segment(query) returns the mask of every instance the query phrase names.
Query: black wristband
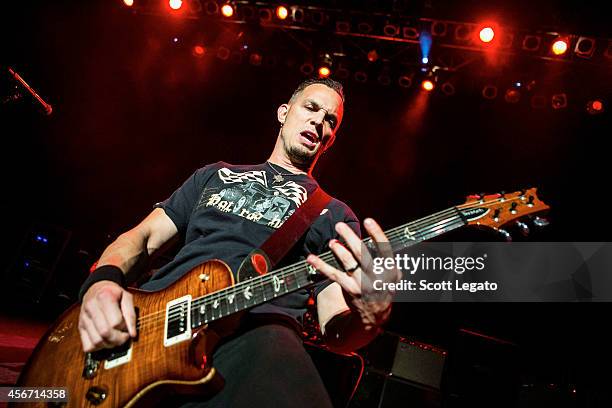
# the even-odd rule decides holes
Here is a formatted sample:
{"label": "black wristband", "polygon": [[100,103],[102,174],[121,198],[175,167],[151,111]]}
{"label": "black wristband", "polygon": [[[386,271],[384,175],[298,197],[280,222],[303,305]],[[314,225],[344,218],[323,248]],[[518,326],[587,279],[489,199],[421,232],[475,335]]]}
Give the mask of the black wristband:
{"label": "black wristband", "polygon": [[87,291],[94,283],[105,280],[111,281],[116,283],[125,288],[125,277],[122,271],[119,267],[112,265],[105,265],[95,269],[87,278],[80,288],[79,295],[79,302],[82,302],[84,296]]}

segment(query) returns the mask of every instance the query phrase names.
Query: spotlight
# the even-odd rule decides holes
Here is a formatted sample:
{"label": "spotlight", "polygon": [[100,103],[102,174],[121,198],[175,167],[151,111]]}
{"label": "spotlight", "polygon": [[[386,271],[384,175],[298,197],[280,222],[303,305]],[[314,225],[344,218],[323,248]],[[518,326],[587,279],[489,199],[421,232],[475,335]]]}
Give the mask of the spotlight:
{"label": "spotlight", "polygon": [[373,49],[368,52],[367,57],[368,61],[372,63],[377,61],[379,57],[379,56],[376,50],[374,49]]}
{"label": "spotlight", "polygon": [[428,92],[432,91],[434,88],[434,83],[430,80],[426,79],[428,80],[424,80],[421,85],[422,89]]}
{"label": "spotlight", "polygon": [[392,24],[388,24],[384,26],[383,31],[385,35],[391,37],[395,37],[399,35],[400,31],[400,30],[399,26]]}
{"label": "spotlight", "polygon": [[219,11],[219,7],[216,1],[214,1],[210,0],[212,1],[207,1],[204,8],[206,13],[209,15],[211,15],[215,14]]}
{"label": "spotlight", "polygon": [[496,86],[490,85],[486,85],[483,87],[482,94],[483,98],[491,100],[496,98],[498,93],[498,89]]}
{"label": "spotlight", "polygon": [[230,56],[230,51],[227,47],[221,46],[217,49],[216,57],[222,60],[228,60]]}
{"label": "spotlight", "polygon": [[562,109],[567,107],[567,96],[564,92],[560,94],[556,94],[552,96],[551,101],[552,108],[558,110],[558,109]]}
{"label": "spotlight", "polygon": [[281,20],[285,20],[287,18],[288,14],[288,10],[286,7],[282,6],[278,6],[276,9],[276,14],[277,18]]}
{"label": "spotlight", "polygon": [[432,35],[441,37],[446,35],[447,33],[447,24],[444,22],[438,21],[436,21],[432,23],[431,30]]}
{"label": "spotlight", "polygon": [[319,66],[318,72],[319,78],[327,78],[331,75],[331,71],[329,67],[325,66],[321,66],[320,68]]}
{"label": "spotlight", "polygon": [[324,53],[319,56],[318,70],[318,74],[320,78],[326,78],[330,76],[331,74],[332,59],[330,54],[328,53]]}
{"label": "spotlight", "polygon": [[233,16],[234,14],[234,7],[229,3],[225,3],[221,8],[221,12],[224,17],[228,18]]}
{"label": "spotlight", "polygon": [[429,61],[428,57],[423,57],[422,59],[422,63],[425,64],[427,64]]}
{"label": "spotlight", "polygon": [[300,67],[300,72],[305,75],[307,76],[311,75],[314,70],[314,66],[309,62],[304,62]]}
{"label": "spotlight", "polygon": [[193,47],[193,55],[197,57],[202,57],[205,53],[205,48],[201,45],[198,44]]}
{"label": "spotlight", "polygon": [[454,95],[456,91],[455,86],[450,82],[446,82],[442,84],[440,89],[445,95],[450,96]]}
{"label": "spotlight", "polygon": [[407,26],[403,27],[402,31],[404,39],[405,38],[415,40],[419,38],[420,33],[416,28]]}
{"label": "spotlight", "polygon": [[541,42],[541,38],[540,36],[532,35],[526,35],[523,40],[522,47],[524,50],[531,51],[536,51],[539,49]]}
{"label": "spotlight", "polygon": [[479,35],[480,40],[484,43],[489,43],[494,39],[495,33],[492,27],[488,26],[486,26],[480,30]]}
{"label": "spotlight", "polygon": [[261,66],[263,60],[263,56],[261,54],[254,52],[255,53],[251,53],[249,57],[249,63],[252,65],[257,66]]}
{"label": "spotlight", "polygon": [[585,58],[589,58],[592,56],[595,49],[595,40],[591,38],[585,37],[581,37],[577,40],[574,51],[577,56]]}
{"label": "spotlight", "polygon": [[521,95],[520,91],[518,89],[514,88],[510,88],[506,90],[504,97],[505,101],[509,103],[518,103],[520,99]]}
{"label": "spotlight", "polygon": [[266,8],[263,8],[259,10],[259,17],[262,23],[267,23],[271,21],[272,19],[272,12],[271,10]]}
{"label": "spotlight", "polygon": [[179,10],[182,6],[182,0],[169,0],[169,5],[171,9],[175,10]]}
{"label": "spotlight", "polygon": [[134,4],[134,0],[123,0],[124,4],[129,7],[133,6]]}
{"label": "spotlight", "polygon": [[455,38],[456,40],[461,41],[465,41],[469,40],[472,31],[470,27],[468,25],[464,24],[458,24],[455,28],[455,33],[454,31]]}
{"label": "spotlight", "polygon": [[318,11],[312,11],[310,15],[311,20],[314,24],[318,25],[322,25],[325,23],[326,19],[325,20],[326,15],[321,11],[316,10]]}
{"label": "spotlight", "polygon": [[292,17],[293,21],[298,23],[302,23],[304,18],[304,12],[302,9],[298,8],[293,8],[292,11]]}
{"label": "spotlight", "polygon": [[403,74],[405,75],[401,75],[398,79],[398,82],[399,86],[404,88],[408,88],[412,86],[413,79],[413,75],[411,74]]}
{"label": "spotlight", "polygon": [[561,39],[561,38],[554,41],[551,47],[551,50],[554,55],[561,55],[565,54],[568,48],[568,42],[565,38]]}
{"label": "spotlight", "polygon": [[363,71],[356,71],[354,75],[354,78],[356,82],[363,83],[367,82],[368,76],[366,75],[368,74]]}
{"label": "spotlight", "polygon": [[588,113],[592,115],[594,115],[599,114],[604,112],[604,106],[602,101],[598,99],[590,101],[589,101],[586,108]]}

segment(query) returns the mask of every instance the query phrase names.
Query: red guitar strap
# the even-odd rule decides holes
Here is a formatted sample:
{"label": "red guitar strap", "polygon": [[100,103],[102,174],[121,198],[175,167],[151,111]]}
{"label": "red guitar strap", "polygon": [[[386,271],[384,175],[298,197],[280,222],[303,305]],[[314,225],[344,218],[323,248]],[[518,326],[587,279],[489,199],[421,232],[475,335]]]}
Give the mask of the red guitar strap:
{"label": "red guitar strap", "polygon": [[[331,198],[322,188],[318,187],[298,209],[285,221],[281,227],[277,230],[260,246],[260,250],[266,254],[270,263],[270,267],[277,265],[311,225],[330,201]],[[252,258],[251,261],[256,270],[261,273],[261,261]]]}

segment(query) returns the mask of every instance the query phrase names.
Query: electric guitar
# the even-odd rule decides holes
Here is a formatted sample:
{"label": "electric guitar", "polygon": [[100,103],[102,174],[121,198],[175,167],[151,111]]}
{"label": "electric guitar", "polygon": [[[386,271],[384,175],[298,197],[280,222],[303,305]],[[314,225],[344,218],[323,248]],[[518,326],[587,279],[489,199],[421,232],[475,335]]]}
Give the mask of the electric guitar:
{"label": "electric guitar", "polygon": [[[309,286],[314,282],[317,273],[305,260],[259,276],[253,268],[241,267],[235,280],[229,267],[220,260],[209,260],[193,269],[167,288],[153,293],[130,288],[137,312],[137,337],[119,347],[90,353],[83,353],[78,330],[79,304],[73,305],[51,327],[39,342],[19,378],[17,387],[67,387],[68,403],[34,403],[33,406],[100,407],[122,407],[147,406],[170,394],[190,394],[211,395],[222,387],[223,380],[213,367],[211,356],[218,340],[235,330],[240,312],[288,293]],[[469,196],[465,203],[386,231],[390,244],[398,250],[466,225],[478,225],[502,231],[502,227],[527,216],[533,217],[536,225],[544,224],[545,220],[536,216],[550,208],[537,197],[536,188],[503,195]],[[340,268],[332,253],[327,252],[319,256],[325,261]],[[372,246],[371,237],[363,242]]]}

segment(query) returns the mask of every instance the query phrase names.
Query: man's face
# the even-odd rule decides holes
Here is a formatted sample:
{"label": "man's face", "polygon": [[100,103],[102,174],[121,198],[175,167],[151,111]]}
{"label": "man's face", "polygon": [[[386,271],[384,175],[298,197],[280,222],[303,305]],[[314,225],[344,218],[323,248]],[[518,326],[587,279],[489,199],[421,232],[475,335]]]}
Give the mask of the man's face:
{"label": "man's face", "polygon": [[282,124],[281,137],[285,150],[291,161],[308,167],[321,153],[332,145],[343,116],[343,104],[342,99],[336,91],[322,84],[314,84],[306,87],[294,100],[278,108],[278,117]]}

